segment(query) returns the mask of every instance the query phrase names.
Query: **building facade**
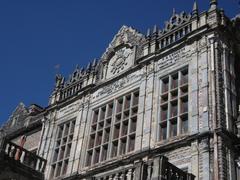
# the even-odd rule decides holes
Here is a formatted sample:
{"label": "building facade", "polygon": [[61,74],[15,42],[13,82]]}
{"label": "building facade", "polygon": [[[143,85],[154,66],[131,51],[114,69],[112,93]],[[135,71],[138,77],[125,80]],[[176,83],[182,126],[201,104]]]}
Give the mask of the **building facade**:
{"label": "building facade", "polygon": [[[165,23],[165,28],[161,30],[156,26],[145,35],[130,27],[123,26],[115,36],[100,59],[92,61],[85,69],[77,67],[67,80],[62,75],[57,75],[55,87],[50,97],[48,107],[42,108],[35,105],[35,112],[32,116],[28,107],[23,127],[39,122],[41,129],[34,128],[29,130],[25,146],[31,151],[35,151],[39,156],[47,160],[46,169],[44,173],[45,179],[86,179],[107,180],[128,179],[144,180],[171,179],[166,175],[172,173],[175,179],[180,179],[182,171],[193,174],[196,180],[233,180],[240,179],[239,167],[240,143],[240,122],[238,110],[240,95],[240,76],[238,72],[240,68],[239,52],[240,32],[240,18],[229,19],[222,9],[218,9],[217,0],[211,0],[209,10],[199,13],[196,1],[191,13],[178,13],[174,10],[170,19]],[[13,142],[17,142],[20,136],[27,132],[15,130],[6,134]],[[5,127],[10,127],[14,128],[21,111],[12,116]],[[163,168],[167,165],[174,165],[172,169]]]}

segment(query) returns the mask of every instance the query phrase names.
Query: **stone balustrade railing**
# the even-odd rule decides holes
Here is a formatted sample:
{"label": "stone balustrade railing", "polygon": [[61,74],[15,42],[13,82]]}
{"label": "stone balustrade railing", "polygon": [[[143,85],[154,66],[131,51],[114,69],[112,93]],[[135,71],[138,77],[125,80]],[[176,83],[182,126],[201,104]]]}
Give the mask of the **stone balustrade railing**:
{"label": "stone balustrade railing", "polygon": [[4,142],[2,149],[5,155],[6,156],[14,160],[15,160],[24,165],[41,173],[43,173],[45,169],[46,165],[46,160],[31,152],[9,141],[5,141],[7,142]]}

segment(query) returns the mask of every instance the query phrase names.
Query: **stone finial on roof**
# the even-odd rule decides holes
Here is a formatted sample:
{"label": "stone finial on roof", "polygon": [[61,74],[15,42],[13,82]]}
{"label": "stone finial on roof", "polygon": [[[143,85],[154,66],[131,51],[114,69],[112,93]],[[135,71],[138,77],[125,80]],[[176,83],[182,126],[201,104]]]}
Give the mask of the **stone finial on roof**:
{"label": "stone finial on roof", "polygon": [[194,17],[198,15],[198,6],[197,1],[194,1],[192,13],[193,18]]}
{"label": "stone finial on roof", "polygon": [[154,25],[153,30],[153,34],[156,33],[158,33],[158,30],[157,25]]}
{"label": "stone finial on roof", "polygon": [[151,33],[150,27],[149,29],[148,27],[147,33],[147,37],[150,37]]}
{"label": "stone finial on roof", "polygon": [[217,0],[210,0],[210,10],[215,10],[217,8],[218,2]]}

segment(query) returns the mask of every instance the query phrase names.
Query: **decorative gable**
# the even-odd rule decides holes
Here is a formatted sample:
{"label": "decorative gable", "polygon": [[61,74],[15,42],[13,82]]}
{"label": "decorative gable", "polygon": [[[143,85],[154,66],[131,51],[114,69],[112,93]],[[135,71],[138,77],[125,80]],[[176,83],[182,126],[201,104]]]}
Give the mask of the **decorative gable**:
{"label": "decorative gable", "polygon": [[103,72],[107,72],[105,76],[106,79],[109,79],[117,75],[133,66],[136,58],[136,53],[138,49],[143,42],[145,38],[144,35],[138,32],[134,29],[130,27],[124,26],[123,26],[115,36],[103,55],[102,55],[101,59],[103,67]]}
{"label": "decorative gable", "polygon": [[14,128],[14,129],[19,127],[24,126],[26,120],[26,116],[27,117],[29,112],[28,111],[28,110],[23,103],[19,103],[19,104],[14,111],[10,117],[6,125],[6,126],[10,128]]}

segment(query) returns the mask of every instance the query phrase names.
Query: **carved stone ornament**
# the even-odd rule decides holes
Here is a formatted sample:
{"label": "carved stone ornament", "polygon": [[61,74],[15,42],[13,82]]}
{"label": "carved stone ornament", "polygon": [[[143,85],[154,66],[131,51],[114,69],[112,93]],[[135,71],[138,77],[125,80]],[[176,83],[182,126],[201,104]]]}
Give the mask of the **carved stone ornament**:
{"label": "carved stone ornament", "polygon": [[181,14],[176,14],[175,8],[174,10],[173,8],[173,13],[169,21],[165,22],[165,27],[163,31],[163,33],[169,32],[170,31],[176,27],[177,27],[189,21],[190,21],[191,17],[191,15],[184,12],[179,13]]}
{"label": "carved stone ornament", "polygon": [[140,33],[136,30],[130,27],[124,26],[122,26],[122,27],[119,31],[115,36],[112,41],[109,45],[105,52],[102,56],[101,59],[104,60],[108,60],[115,51],[115,48],[120,46],[123,45],[127,45],[128,47],[132,47],[141,44],[144,40],[145,38],[143,34]]}
{"label": "carved stone ornament", "polygon": [[122,50],[117,51],[115,55],[115,59],[111,65],[112,66],[111,73],[114,74],[119,73],[122,69],[123,71],[124,67],[128,64],[126,61],[126,60],[132,53],[132,52],[125,49],[120,49]]}

